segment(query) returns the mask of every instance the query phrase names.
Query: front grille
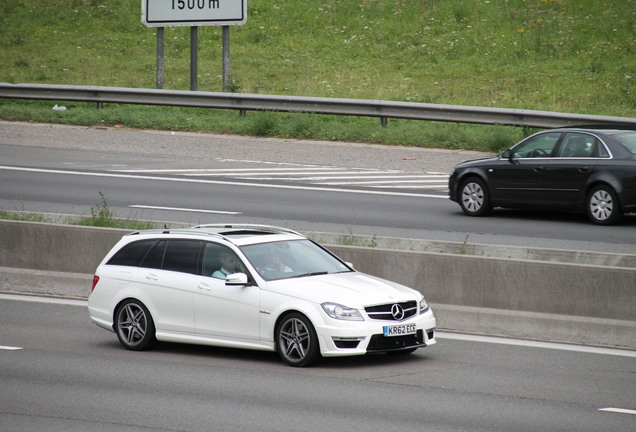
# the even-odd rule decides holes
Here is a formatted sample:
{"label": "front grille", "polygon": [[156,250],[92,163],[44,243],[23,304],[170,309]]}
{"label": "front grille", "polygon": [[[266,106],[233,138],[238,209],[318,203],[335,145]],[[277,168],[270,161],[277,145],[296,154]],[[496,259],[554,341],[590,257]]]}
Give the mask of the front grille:
{"label": "front grille", "polygon": [[[365,307],[365,311],[371,319],[381,320],[398,321],[406,319],[416,315],[418,306],[416,301],[407,301],[409,302],[394,303]],[[393,314],[397,305],[403,312],[403,317],[400,312],[397,317]]]}
{"label": "front grille", "polygon": [[369,344],[367,348],[367,352],[382,352],[406,349],[426,346],[422,330],[418,330],[416,334],[392,337],[386,337],[381,334],[372,335]]}

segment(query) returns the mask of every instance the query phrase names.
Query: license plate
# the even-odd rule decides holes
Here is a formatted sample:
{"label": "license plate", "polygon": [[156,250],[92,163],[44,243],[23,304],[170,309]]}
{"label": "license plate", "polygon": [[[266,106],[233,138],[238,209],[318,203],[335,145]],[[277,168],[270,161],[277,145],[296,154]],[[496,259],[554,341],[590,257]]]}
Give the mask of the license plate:
{"label": "license plate", "polygon": [[416,333],[416,324],[413,323],[409,324],[405,324],[386,326],[383,327],[383,333],[385,337],[390,337],[414,334]]}

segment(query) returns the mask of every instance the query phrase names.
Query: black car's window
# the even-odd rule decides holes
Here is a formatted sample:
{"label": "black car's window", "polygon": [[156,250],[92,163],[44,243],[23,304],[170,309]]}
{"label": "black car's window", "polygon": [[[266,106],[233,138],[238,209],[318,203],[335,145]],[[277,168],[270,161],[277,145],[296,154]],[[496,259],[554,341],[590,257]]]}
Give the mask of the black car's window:
{"label": "black car's window", "polygon": [[169,239],[164,257],[162,269],[167,270],[195,274],[199,274],[199,259],[201,248],[203,242],[196,240],[170,240]]}
{"label": "black car's window", "polygon": [[624,134],[614,136],[631,154],[636,155],[636,133],[626,133]]}
{"label": "black car's window", "polygon": [[144,240],[131,243],[127,245],[118,252],[106,263],[112,265],[131,266],[139,266],[141,262],[151,248],[157,241],[153,239],[151,240]]}
{"label": "black car's window", "polygon": [[553,151],[560,137],[561,133],[545,133],[543,134],[536,135],[520,143],[512,149],[512,158],[542,158],[551,157]]}
{"label": "black car's window", "polygon": [[556,155],[557,157],[566,158],[583,158],[604,157],[608,157],[608,154],[604,146],[594,136],[581,133],[566,133],[560,145]]}

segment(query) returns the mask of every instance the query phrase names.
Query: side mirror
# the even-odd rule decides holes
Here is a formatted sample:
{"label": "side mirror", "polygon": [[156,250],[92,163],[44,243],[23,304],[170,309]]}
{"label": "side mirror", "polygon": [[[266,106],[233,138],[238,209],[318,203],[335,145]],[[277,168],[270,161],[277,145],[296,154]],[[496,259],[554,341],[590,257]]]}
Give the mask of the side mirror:
{"label": "side mirror", "polygon": [[244,286],[248,285],[248,278],[246,274],[244,273],[235,273],[227,276],[225,281],[225,285],[228,286]]}
{"label": "side mirror", "polygon": [[508,149],[501,153],[501,158],[510,159],[508,160],[512,159],[512,153],[510,149]]}

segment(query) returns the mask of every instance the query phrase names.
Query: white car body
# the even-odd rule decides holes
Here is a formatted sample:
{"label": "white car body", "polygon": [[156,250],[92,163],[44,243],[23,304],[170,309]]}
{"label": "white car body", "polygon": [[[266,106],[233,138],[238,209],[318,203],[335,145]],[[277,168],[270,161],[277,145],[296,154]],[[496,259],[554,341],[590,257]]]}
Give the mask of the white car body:
{"label": "white car body", "polygon": [[[96,271],[95,286],[88,299],[88,309],[92,322],[110,331],[116,331],[116,314],[121,303],[132,299],[146,307],[154,324],[156,340],[228,347],[277,351],[277,326],[281,318],[295,312],[307,318],[315,330],[318,341],[320,355],[324,357],[360,355],[375,351],[386,352],[394,350],[391,344],[401,338],[381,336],[386,326],[392,326],[395,333],[418,331],[420,339],[416,344],[396,345],[395,349],[409,351],[435,343],[435,317],[419,292],[401,285],[355,271],[338,259],[344,270],[338,273],[309,275],[267,281],[241,250],[241,246],[282,242],[307,241],[303,235],[285,230],[267,234],[245,235],[248,229],[275,229],[271,227],[244,227],[207,226],[190,230],[174,230],[169,232],[147,231],[124,236],[106,256]],[[226,281],[205,275],[136,266],[107,264],[118,251],[134,241],[154,238],[211,242],[231,249],[242,260],[245,273],[249,275],[250,282],[240,281],[242,274],[234,275],[240,282],[233,284],[230,276]],[[364,308],[376,305],[389,305],[398,313],[403,312],[405,301],[417,306],[413,316],[403,319],[373,319]],[[327,313],[322,304],[342,305],[360,316],[354,320],[334,318]],[[381,340],[380,346],[369,346],[373,338]],[[232,236],[232,229],[240,230],[240,235]]]}

